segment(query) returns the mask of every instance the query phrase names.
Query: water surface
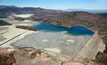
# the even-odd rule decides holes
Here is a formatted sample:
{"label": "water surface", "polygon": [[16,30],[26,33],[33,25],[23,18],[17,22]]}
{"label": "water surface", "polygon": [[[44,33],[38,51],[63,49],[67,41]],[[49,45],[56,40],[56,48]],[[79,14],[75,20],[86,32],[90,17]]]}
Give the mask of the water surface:
{"label": "water surface", "polygon": [[90,30],[83,26],[77,26],[69,28],[65,27],[57,26],[49,24],[44,23],[46,22],[40,21],[38,22],[42,22],[41,23],[37,25],[35,25],[31,26],[35,29],[39,30],[40,31],[52,32],[56,32],[65,31],[68,33],[66,34],[79,35],[93,35],[94,33],[94,32]]}

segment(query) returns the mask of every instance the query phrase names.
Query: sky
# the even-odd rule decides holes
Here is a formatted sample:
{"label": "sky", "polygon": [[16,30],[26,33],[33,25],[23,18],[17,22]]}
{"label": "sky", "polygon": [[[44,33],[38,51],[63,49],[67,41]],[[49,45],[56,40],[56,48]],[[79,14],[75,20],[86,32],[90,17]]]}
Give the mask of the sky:
{"label": "sky", "polygon": [[65,9],[91,9],[89,10],[94,9],[94,10],[103,9],[107,9],[107,0],[0,0],[0,5],[12,5],[22,7],[39,7],[49,9],[55,9],[59,10],[62,9],[60,10]]}

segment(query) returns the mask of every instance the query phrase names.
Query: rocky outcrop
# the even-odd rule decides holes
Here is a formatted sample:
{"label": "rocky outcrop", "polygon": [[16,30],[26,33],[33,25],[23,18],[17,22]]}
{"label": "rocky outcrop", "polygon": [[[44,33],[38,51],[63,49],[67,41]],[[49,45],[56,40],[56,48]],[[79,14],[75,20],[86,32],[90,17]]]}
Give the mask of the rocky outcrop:
{"label": "rocky outcrop", "polygon": [[23,48],[25,49],[21,48],[16,51],[15,52],[14,56],[17,62],[15,62],[19,65],[60,65],[61,62],[50,55],[46,54],[48,53],[43,53],[43,52],[37,49],[31,48]]}
{"label": "rocky outcrop", "polygon": [[63,56],[59,55],[59,56],[56,54],[50,54],[44,51],[42,51],[38,49],[30,47],[25,47],[27,48],[23,48],[13,49],[15,50],[11,49],[7,48],[8,49],[1,48],[0,51],[0,65],[99,65],[94,63],[92,64],[93,63],[89,63],[82,61],[78,61],[74,60],[76,61],[67,58],[67,55],[66,58],[67,59],[62,59],[65,58],[65,56]]}
{"label": "rocky outcrop", "polygon": [[16,65],[16,63],[13,53],[13,51],[9,51],[12,49],[0,48],[0,65]]}

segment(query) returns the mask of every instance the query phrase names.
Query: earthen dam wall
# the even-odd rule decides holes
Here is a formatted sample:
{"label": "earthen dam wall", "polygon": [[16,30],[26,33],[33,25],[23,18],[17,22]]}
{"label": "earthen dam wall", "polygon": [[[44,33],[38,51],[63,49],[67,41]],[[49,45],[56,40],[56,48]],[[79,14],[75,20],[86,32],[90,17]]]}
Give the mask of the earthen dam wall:
{"label": "earthen dam wall", "polygon": [[81,50],[77,55],[75,58],[76,59],[82,58],[95,59],[96,56],[98,52],[103,52],[105,49],[105,45],[100,37],[99,38],[98,32],[95,32],[91,39],[89,40]]}

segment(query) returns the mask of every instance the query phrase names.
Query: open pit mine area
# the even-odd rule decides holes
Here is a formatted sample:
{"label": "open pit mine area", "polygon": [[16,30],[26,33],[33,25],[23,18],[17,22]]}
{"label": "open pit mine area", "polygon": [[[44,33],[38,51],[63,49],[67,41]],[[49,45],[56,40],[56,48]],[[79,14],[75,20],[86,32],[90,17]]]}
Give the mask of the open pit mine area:
{"label": "open pit mine area", "polygon": [[[0,26],[0,65],[105,65],[102,63],[106,63],[106,60],[101,61],[104,55],[102,55],[102,54],[105,49],[105,45],[99,35],[97,31],[94,31],[94,33],[90,35],[91,34],[87,35],[88,34],[83,35],[83,33],[76,36],[71,33],[68,28],[64,27],[55,26],[42,23],[38,21],[26,20],[17,20],[13,18],[5,18],[1,19],[13,25],[10,25]],[[30,27],[29,26],[36,30],[36,31],[31,30],[24,28],[26,27]],[[43,26],[43,25],[47,27],[49,26],[51,29],[52,27],[51,31],[48,27],[48,32]],[[82,27],[83,28],[83,31],[90,31],[91,30],[87,30],[85,27]],[[75,29],[79,29],[77,28],[70,28],[70,30]],[[101,63],[98,62],[99,58],[101,62]],[[17,29],[17,26],[21,26],[19,27]],[[25,27],[23,27],[24,25]],[[98,54],[99,52],[99,56]],[[58,31],[59,30],[61,31]],[[84,29],[85,28],[85,30]]]}

